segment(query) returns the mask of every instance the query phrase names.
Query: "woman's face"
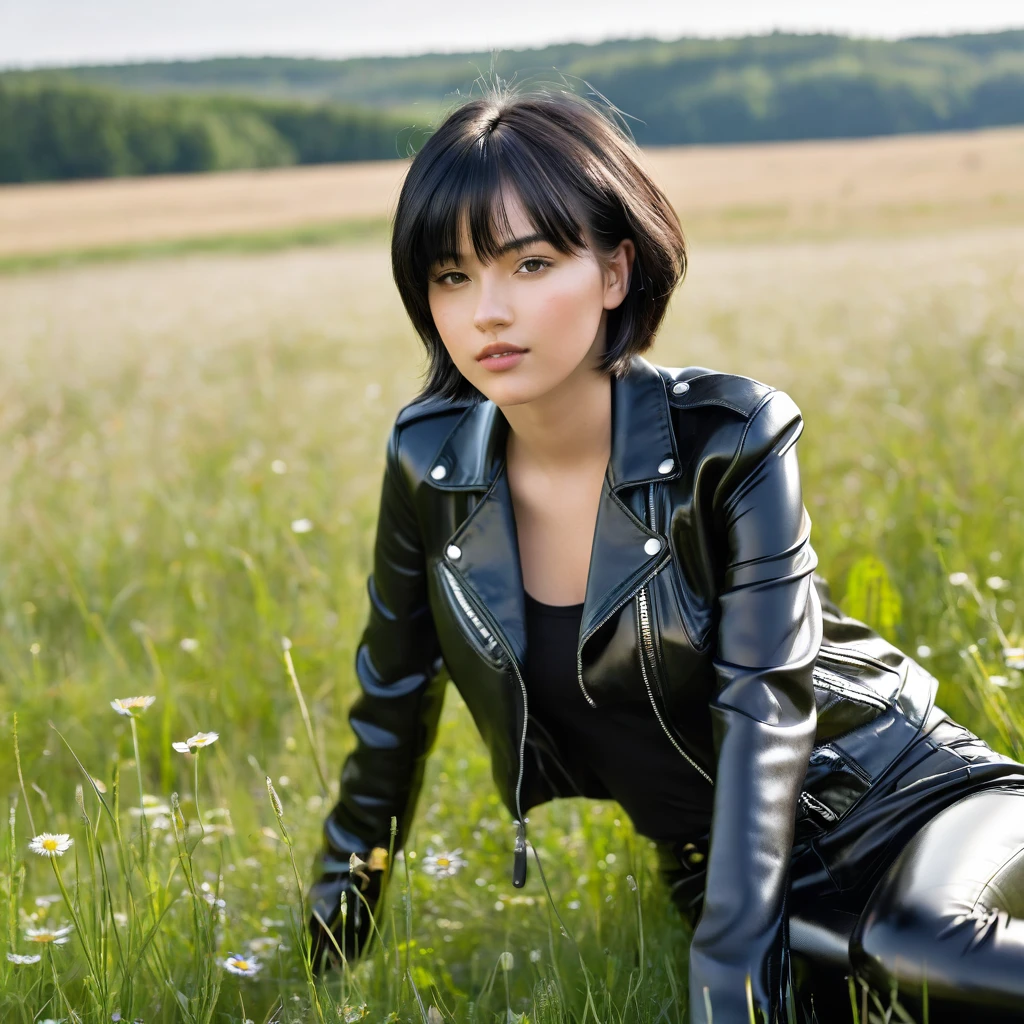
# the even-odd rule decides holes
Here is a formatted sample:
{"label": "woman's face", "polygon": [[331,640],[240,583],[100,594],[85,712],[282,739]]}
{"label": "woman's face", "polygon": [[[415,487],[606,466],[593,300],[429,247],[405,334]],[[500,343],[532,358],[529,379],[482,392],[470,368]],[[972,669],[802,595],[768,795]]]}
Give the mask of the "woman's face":
{"label": "woman's face", "polygon": [[[574,375],[595,369],[604,351],[606,311],[619,305],[627,293],[634,250],[632,241],[625,238],[603,268],[590,248],[579,254],[565,255],[541,238],[516,198],[506,203],[511,234],[503,240],[510,247],[491,264],[481,264],[472,248],[464,222],[459,245],[460,259],[435,264],[428,273],[428,299],[434,322],[453,363],[468,381],[500,407],[536,400]],[[492,358],[484,354],[486,350],[522,350],[516,355]]]}

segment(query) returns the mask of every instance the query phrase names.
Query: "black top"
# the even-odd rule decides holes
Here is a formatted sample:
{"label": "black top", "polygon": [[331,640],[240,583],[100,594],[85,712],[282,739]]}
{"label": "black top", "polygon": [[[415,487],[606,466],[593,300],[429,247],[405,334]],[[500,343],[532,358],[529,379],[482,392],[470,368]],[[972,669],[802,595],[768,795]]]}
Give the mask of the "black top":
{"label": "black top", "polygon": [[547,605],[525,592],[527,642],[525,683],[528,695],[530,720],[538,719],[556,743],[560,758],[575,777],[580,768],[599,780],[611,798],[619,803],[632,821],[637,832],[654,839],[673,841],[705,833],[711,824],[712,790],[671,744],[656,717],[645,692],[636,699],[594,708],[585,699],[578,684],[576,654],[584,603],[564,606]]}

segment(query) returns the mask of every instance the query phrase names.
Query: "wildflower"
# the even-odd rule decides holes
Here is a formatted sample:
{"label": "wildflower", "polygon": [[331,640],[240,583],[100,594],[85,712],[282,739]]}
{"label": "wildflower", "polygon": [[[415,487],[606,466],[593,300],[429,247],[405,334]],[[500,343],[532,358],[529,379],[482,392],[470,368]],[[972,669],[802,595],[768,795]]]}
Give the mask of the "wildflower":
{"label": "wildflower", "polygon": [[129,717],[133,717],[133,710],[138,709],[141,713],[155,702],[156,696],[139,696],[115,699],[110,702],[112,708],[120,715]]}
{"label": "wildflower", "polygon": [[27,929],[25,934],[27,941],[43,944],[49,944],[62,945],[70,941],[68,937],[72,929],[70,925],[68,925],[57,929],[41,928],[31,928]]}
{"label": "wildflower", "polygon": [[51,904],[59,902],[63,898],[58,894],[48,894],[36,897],[34,901],[36,906],[42,908],[46,908]]}
{"label": "wildflower", "polygon": [[40,954],[24,955],[8,952],[7,955],[7,960],[12,963],[20,965],[34,964],[41,960]]}
{"label": "wildflower", "polygon": [[32,851],[42,856],[62,856],[71,846],[73,841],[68,834],[53,834],[45,832],[31,839],[29,847]]}
{"label": "wildflower", "polygon": [[258,959],[254,956],[241,956],[233,954],[229,954],[222,962],[222,966],[232,973],[245,976],[253,976],[260,970],[262,966]]}
{"label": "wildflower", "polygon": [[1016,688],[1019,684],[1015,682],[1011,682],[1005,675],[990,675],[988,678],[989,683],[1000,688]]}
{"label": "wildflower", "polygon": [[283,460],[279,459],[275,459],[271,463],[270,469],[277,475],[282,475],[286,473],[288,469],[287,463]]}
{"label": "wildflower", "polygon": [[247,946],[252,954],[259,954],[270,953],[277,949],[281,944],[281,939],[276,936],[261,936],[247,941]]}
{"label": "wildflower", "polygon": [[218,739],[219,735],[217,732],[201,732],[189,737],[185,742],[176,742],[172,743],[172,748],[176,751],[183,753],[187,753],[192,748],[198,749],[210,745]]}
{"label": "wildflower", "polygon": [[512,970],[514,965],[514,958],[512,953],[508,951],[503,951],[499,957],[498,964],[501,969],[506,972]]}
{"label": "wildflower", "polygon": [[369,1012],[365,1003],[358,1006],[346,1004],[342,1007],[341,1012],[342,1019],[348,1024],[353,1024],[367,1016]]}
{"label": "wildflower", "polygon": [[1014,669],[1024,669],[1024,648],[1016,647],[1018,648],[1003,648],[1003,657],[1007,667]]}
{"label": "wildflower", "polygon": [[927,645],[922,644],[917,647],[916,653],[919,658],[926,658],[930,657],[932,652],[931,648]]}
{"label": "wildflower", "polygon": [[529,954],[529,958],[531,963],[535,963],[539,962],[542,958],[542,951],[539,949],[532,949]]}
{"label": "wildflower", "polygon": [[948,579],[950,584],[954,586],[962,586],[968,582],[969,578],[967,572],[954,572],[949,575]]}
{"label": "wildflower", "polygon": [[150,794],[143,794],[141,807],[134,807],[129,808],[129,813],[134,816],[139,817],[144,814],[163,815],[168,815],[172,812],[167,805],[160,797]]}
{"label": "wildflower", "polygon": [[422,867],[425,872],[436,877],[449,877],[454,875],[469,862],[458,855],[463,851],[459,848],[453,851],[434,854],[430,852],[424,857]]}
{"label": "wildflower", "polygon": [[200,645],[197,639],[189,637],[185,637],[180,640],[179,645],[180,649],[188,653],[195,653],[198,649]]}
{"label": "wildflower", "polygon": [[1003,589],[1010,586],[1010,582],[997,575],[986,577],[986,584],[990,589],[997,590]]}
{"label": "wildflower", "polygon": [[301,518],[292,521],[290,525],[293,532],[297,534],[303,534],[311,532],[315,526],[309,518]]}

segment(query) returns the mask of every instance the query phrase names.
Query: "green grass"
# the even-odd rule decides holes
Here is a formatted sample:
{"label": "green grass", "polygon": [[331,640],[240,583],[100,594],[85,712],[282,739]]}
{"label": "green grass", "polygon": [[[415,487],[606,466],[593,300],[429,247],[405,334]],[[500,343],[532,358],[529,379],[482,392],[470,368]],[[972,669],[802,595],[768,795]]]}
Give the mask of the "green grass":
{"label": "green grass", "polygon": [[196,254],[228,254],[270,252],[293,248],[380,240],[387,237],[388,223],[387,218],[379,217],[315,223],[268,230],[188,237],[157,242],[129,243],[88,248],[0,256],[0,274],[11,274],[58,268],[150,258],[162,258]]}
{"label": "green grass", "polygon": [[[344,715],[355,691],[353,652],[367,611],[366,584],[386,434],[396,408],[414,393],[420,358],[387,277],[386,249],[367,246],[50,270],[0,280],[0,749],[0,778],[11,809],[0,845],[0,932],[9,951],[43,954],[39,964],[0,963],[0,1021],[144,1019],[145,1023],[270,1021],[685,1021],[687,933],[655,877],[652,852],[613,803],[557,802],[530,813],[554,908],[532,861],[525,890],[511,888],[512,827],[494,792],[484,748],[452,687],[404,861],[398,861],[375,955],[313,989],[301,959],[302,893],[332,794],[322,789],[282,651],[286,637],[332,788],[351,738]],[[1024,472],[1024,334],[1019,233],[961,234],[943,244],[911,240],[699,250],[651,358],[667,365],[699,364],[746,373],[790,391],[806,415],[799,453],[814,545],[835,595],[886,627],[942,680],[941,705],[1001,749],[1020,755],[1021,673],[1004,663],[1002,648],[1024,644]],[[418,868],[429,849],[461,848],[469,866],[437,881]],[[851,587],[868,557],[878,557],[899,605]],[[28,851],[29,838],[42,831],[70,833],[72,848],[52,863]],[[257,948],[263,967],[253,978],[226,973],[223,957]],[[26,929],[74,924],[68,944],[33,946]],[[156,703],[133,720],[114,714],[110,699],[152,694]],[[221,734],[195,761],[169,745],[207,729]],[[140,829],[140,789],[173,813],[149,811],[149,830]],[[265,783],[269,775],[282,804],[279,821]],[[951,572],[967,572],[970,585],[951,585]]]}

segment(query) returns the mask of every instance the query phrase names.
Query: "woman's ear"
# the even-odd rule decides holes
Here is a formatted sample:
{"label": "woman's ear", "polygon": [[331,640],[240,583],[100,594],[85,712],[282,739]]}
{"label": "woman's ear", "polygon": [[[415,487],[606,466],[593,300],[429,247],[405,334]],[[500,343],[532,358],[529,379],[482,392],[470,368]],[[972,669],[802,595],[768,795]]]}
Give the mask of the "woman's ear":
{"label": "woman's ear", "polygon": [[635,246],[632,239],[624,238],[604,263],[604,276],[605,284],[603,305],[605,309],[614,309],[620,305],[628,293],[630,278],[635,256]]}

